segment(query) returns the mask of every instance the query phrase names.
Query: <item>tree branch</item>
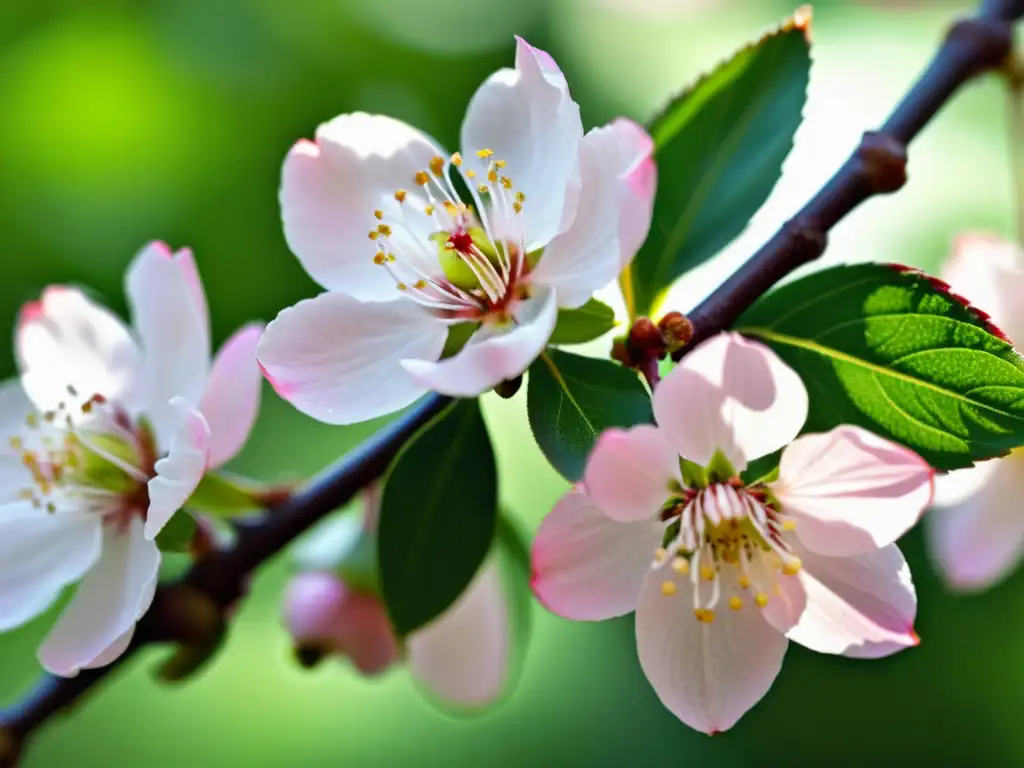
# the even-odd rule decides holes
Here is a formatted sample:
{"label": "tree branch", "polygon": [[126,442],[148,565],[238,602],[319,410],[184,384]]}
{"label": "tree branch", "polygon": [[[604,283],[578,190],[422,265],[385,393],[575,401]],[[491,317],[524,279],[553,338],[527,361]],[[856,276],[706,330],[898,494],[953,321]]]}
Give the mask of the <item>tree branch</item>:
{"label": "tree branch", "polygon": [[[45,677],[24,700],[0,713],[0,768],[16,765],[26,742],[50,717],[65,711],[145,645],[171,641],[198,652],[192,670],[210,654],[225,627],[225,615],[243,594],[250,573],[382,474],[403,445],[448,404],[449,399],[432,394],[327,470],[305,489],[274,507],[262,522],[242,527],[235,546],[200,558],[181,581],[159,588],[152,607],[140,622],[128,651],[113,664],[97,670],[89,670],[72,679]],[[679,360],[693,345],[732,325],[742,312],[786,274],[824,253],[829,229],[870,196],[897,191],[906,181],[906,147],[966,80],[1002,65],[1012,48],[1012,24],[1024,15],[1024,0],[985,0],[975,17],[955,23],[930,65],[879,132],[867,133],[855,153],[807,205],[690,315],[695,331],[692,342],[672,356]]]}

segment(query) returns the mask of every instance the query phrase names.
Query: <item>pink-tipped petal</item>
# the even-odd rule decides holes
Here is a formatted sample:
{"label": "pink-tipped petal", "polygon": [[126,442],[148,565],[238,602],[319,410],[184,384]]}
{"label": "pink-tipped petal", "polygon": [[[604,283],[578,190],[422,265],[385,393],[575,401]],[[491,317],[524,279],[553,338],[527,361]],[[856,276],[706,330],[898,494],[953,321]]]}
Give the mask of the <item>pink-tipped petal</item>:
{"label": "pink-tipped petal", "polygon": [[[975,493],[950,506],[934,509],[928,514],[925,524],[926,539],[932,558],[948,584],[957,590],[972,591],[987,588],[1001,581],[1015,569],[1024,553],[1024,515],[1021,508],[1024,497],[1024,476],[1020,459],[1015,456],[1007,459],[991,460],[939,479],[938,487],[946,492],[951,483],[955,482],[977,487]],[[949,493],[940,495],[942,502],[948,499]]]}
{"label": "pink-tipped petal", "polygon": [[403,299],[387,302],[363,302],[341,293],[326,293],[283,310],[267,328],[257,348],[257,357],[266,376],[279,395],[301,411],[321,421],[333,424],[351,424],[394,412],[408,405],[427,391],[403,370],[401,361],[411,358],[434,361],[440,356],[447,337],[447,326],[429,315],[415,302]]}
{"label": "pink-tipped petal", "polygon": [[154,539],[173,516],[186,502],[195,490],[207,470],[210,454],[210,428],[202,414],[188,405],[183,398],[175,398],[171,403],[176,419],[167,455],[155,462],[155,476],[148,483],[149,505],[145,525],[145,536],[150,540]]}
{"label": "pink-tipped petal", "polygon": [[97,393],[110,399],[119,398],[132,387],[141,367],[139,352],[127,328],[115,315],[90,300],[78,289],[52,285],[44,291],[41,299],[22,309],[16,333],[16,352],[25,390],[39,411],[56,410],[60,404],[74,401],[67,387],[72,386],[83,400]]}
{"label": "pink-tipped petal", "polygon": [[155,544],[144,536],[142,519],[134,516],[125,530],[108,526],[104,531],[102,554],[97,564],[86,574],[72,600],[60,617],[39,651],[40,662],[50,673],[73,678],[81,669],[89,667],[102,655],[109,657],[109,652],[147,611],[152,601],[159,572],[161,556]]}
{"label": "pink-tipped petal", "polygon": [[943,268],[941,275],[955,293],[963,297],[975,307],[990,316],[993,322],[1017,344],[1024,344],[1024,310],[1020,298],[1024,293],[1024,253],[1019,246],[993,236],[980,234],[964,234],[955,240],[952,255]]}
{"label": "pink-tipped petal", "polygon": [[817,652],[843,655],[859,658],[879,658],[919,644],[913,628],[917,605],[916,595],[908,566],[897,545],[891,544],[872,552],[849,557],[825,557],[801,548],[795,550],[802,560],[802,569],[796,575],[779,577],[784,592],[798,591],[805,595],[805,607],[787,633],[789,639]]}
{"label": "pink-tipped petal", "polygon": [[151,244],[138,254],[129,268],[126,278],[126,291],[132,310],[133,322],[141,343],[144,357],[141,391],[138,395],[144,411],[154,425],[158,438],[165,440],[175,421],[175,415],[169,403],[172,398],[180,396],[194,406],[200,402],[209,375],[210,357],[209,330],[205,313],[205,303],[198,305],[195,293],[196,272],[188,265],[193,264],[190,253],[183,257],[168,257],[166,246]]}
{"label": "pink-tipped petal", "polygon": [[483,567],[462,596],[443,614],[429,625],[411,635],[408,641],[408,658],[410,671],[414,678],[432,694],[444,701],[468,707],[481,707],[490,704],[500,696],[508,679],[510,656],[511,632],[508,602],[502,587],[498,564],[491,562]]}
{"label": "pink-tipped petal", "polygon": [[802,436],[785,449],[781,458],[779,480],[772,484],[772,491],[782,504],[783,511],[796,521],[796,535],[805,546],[821,555],[846,556],[872,551],[895,541],[916,523],[932,498],[934,472],[922,458],[912,451],[858,427],[841,425],[827,433]]}
{"label": "pink-tipped petal", "polygon": [[545,518],[538,530],[532,546],[532,588],[539,601],[556,614],[569,619],[584,621],[603,620],[634,611],[640,586],[650,569],[656,549],[662,542],[663,526],[655,520],[642,522],[622,523],[611,520],[582,490],[574,489],[565,495]]}
{"label": "pink-tipped petal", "polygon": [[403,227],[413,227],[422,247],[426,247],[432,219],[416,210],[403,214],[394,197],[396,190],[414,187],[414,174],[428,167],[432,157],[446,154],[427,136],[402,122],[385,116],[357,113],[340,115],[317,129],[316,141],[299,141],[288,154],[283,167],[280,199],[285,234],[289,247],[312,278],[329,290],[338,290],[363,300],[388,300],[396,296],[395,280],[371,259],[374,250],[366,234],[378,224],[372,213],[381,209],[387,220],[403,222]]}
{"label": "pink-tipped petal", "polygon": [[683,457],[702,465],[707,464],[717,450],[721,450],[739,472],[749,461],[769,454],[793,441],[805,422],[808,408],[807,392],[799,376],[766,346],[733,333],[722,333],[700,344],[659,384],[652,401],[658,425]]}
{"label": "pink-tipped petal", "polygon": [[515,191],[526,194],[522,215],[525,224],[529,252],[546,245],[571,222],[580,188],[578,158],[583,132],[578,106],[571,98],[563,76],[549,55],[517,39],[516,69],[501,69],[486,80],[471,99],[462,128],[461,143],[466,169],[475,171],[480,178],[486,176],[488,160],[476,157],[479,150],[493,150],[494,158],[507,162],[504,172],[513,182]]}
{"label": "pink-tipped petal", "polygon": [[653,157],[654,142],[643,127],[627,118],[619,118],[611,123],[620,170],[618,187],[620,263],[621,268],[627,267],[647,238],[651,226],[654,201],[657,185],[657,168]]}
{"label": "pink-tipped petal", "polygon": [[557,317],[556,297],[552,290],[543,290],[519,304],[515,311],[517,323],[511,330],[484,328],[477,332],[457,354],[437,362],[425,358],[402,360],[402,366],[421,387],[455,397],[474,397],[487,391],[503,381],[515,378],[523,373],[545,348],[552,334]]}
{"label": "pink-tipped petal", "polygon": [[190,291],[194,303],[202,319],[205,328],[209,329],[209,313],[206,295],[198,270],[194,255],[190,248],[182,248],[175,252],[165,243],[159,242],[154,244],[158,249],[162,250],[164,256],[172,260],[181,272]]}
{"label": "pink-tipped petal", "polygon": [[587,494],[604,513],[618,522],[631,522],[655,519],[663,504],[670,496],[670,483],[680,481],[678,456],[656,426],[640,425],[629,430],[607,429],[599,438],[587,461],[584,479]]}
{"label": "pink-tipped petal", "polygon": [[644,581],[636,610],[636,637],[641,666],[662,702],[673,714],[690,727],[712,734],[729,729],[767,693],[781,668],[787,645],[786,637],[770,626],[756,609],[749,606],[735,612],[723,606],[710,623],[696,619],[688,578],[675,577],[676,591],[669,597],[663,591],[667,568],[650,573]]}
{"label": "pink-tipped petal", "polygon": [[210,452],[210,467],[219,467],[235,456],[244,445],[255,422],[259,407],[262,378],[256,358],[255,351],[263,331],[263,325],[251,324],[242,328],[226,341],[215,358],[200,408],[210,428],[211,437]]}

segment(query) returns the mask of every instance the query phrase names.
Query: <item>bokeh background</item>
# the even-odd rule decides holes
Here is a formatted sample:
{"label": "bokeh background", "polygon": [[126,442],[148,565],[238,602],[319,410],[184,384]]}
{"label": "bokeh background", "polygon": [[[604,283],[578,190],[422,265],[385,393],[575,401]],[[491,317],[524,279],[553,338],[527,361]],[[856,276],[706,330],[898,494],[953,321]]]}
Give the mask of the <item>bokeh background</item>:
{"label": "bokeh background", "polygon": [[[641,120],[698,73],[795,8],[789,0],[5,0],[0,5],[0,319],[12,325],[18,306],[51,282],[81,282],[123,312],[122,273],[131,256],[150,238],[194,247],[209,295],[215,338],[317,291],[283,243],[276,194],[281,162],[290,144],[339,112],[381,111],[415,123],[453,147],[466,101],[487,73],[512,61],[514,32],[553,53],[565,70],[588,127],[622,113]],[[575,626],[536,608],[533,642],[520,689],[502,706],[473,722],[451,719],[425,704],[401,670],[373,682],[357,678],[340,662],[306,673],[290,662],[288,640],[278,624],[278,602],[289,564],[281,557],[260,574],[221,657],[197,679],[177,689],[159,686],[150,675],[162,651],[148,651],[74,713],[44,729],[27,756],[28,768],[52,766],[625,765],[658,763],[717,766],[917,764],[1024,765],[1020,712],[1024,702],[1024,578],[1019,574],[981,597],[950,596],[937,582],[916,531],[904,541],[920,594],[921,647],[876,663],[817,656],[794,646],[775,688],[731,732],[711,738],[688,730],[663,710],[638,669],[630,620]],[[745,257],[836,168],[863,130],[879,123],[927,59],[962,2],[820,1],[814,11],[815,62],[805,124],[774,196],[735,245],[684,281],[669,304],[684,311]],[[835,230],[827,261],[878,259],[937,268],[956,233],[969,228],[1011,234],[1013,217],[1005,99],[996,82],[984,82],[960,95],[912,149],[909,186],[896,197],[871,201]],[[309,476],[380,425],[332,428],[312,422],[276,400],[268,389],[254,438],[233,468],[263,478]],[[522,396],[510,401],[484,398],[500,457],[503,500],[531,528],[565,488],[530,441]],[[0,639],[0,699],[11,700],[39,673],[33,651],[52,619],[51,615]],[[13,371],[5,330],[0,374]]]}

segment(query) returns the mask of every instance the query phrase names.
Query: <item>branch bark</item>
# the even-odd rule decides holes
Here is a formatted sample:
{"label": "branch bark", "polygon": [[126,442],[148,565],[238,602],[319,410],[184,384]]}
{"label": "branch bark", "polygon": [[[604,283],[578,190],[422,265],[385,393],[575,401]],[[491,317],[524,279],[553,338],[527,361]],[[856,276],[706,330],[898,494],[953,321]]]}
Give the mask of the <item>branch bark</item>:
{"label": "branch bark", "polygon": [[[27,740],[52,717],[69,709],[86,693],[126,663],[138,649],[153,643],[177,643],[197,652],[195,667],[213,651],[226,623],[225,613],[244,594],[249,574],[383,473],[406,441],[448,404],[449,399],[431,394],[326,471],[303,490],[274,507],[262,522],[241,528],[235,547],[200,558],[181,581],[159,588],[152,608],[141,621],[128,651],[113,664],[69,679],[44,677],[25,699],[0,713],[0,768],[17,765]],[[1000,67],[1012,50],[1013,24],[1024,15],[1024,0],[985,0],[974,17],[954,23],[932,62],[879,131],[867,133],[856,151],[812,200],[741,267],[689,315],[695,329],[692,341],[672,355],[677,361],[699,342],[731,326],[744,310],[788,273],[823,254],[829,230],[862,202],[875,195],[896,192],[906,181],[906,146],[963,84],[977,75]]]}

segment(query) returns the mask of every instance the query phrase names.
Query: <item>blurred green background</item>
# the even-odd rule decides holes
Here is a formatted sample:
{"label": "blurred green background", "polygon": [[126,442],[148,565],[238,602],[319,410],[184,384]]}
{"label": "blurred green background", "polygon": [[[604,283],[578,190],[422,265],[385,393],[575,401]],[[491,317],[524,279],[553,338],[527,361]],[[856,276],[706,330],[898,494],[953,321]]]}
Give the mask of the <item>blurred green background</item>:
{"label": "blurred green background", "polygon": [[[290,145],[336,114],[353,110],[382,111],[414,123],[453,147],[466,100],[489,71],[512,63],[515,32],[553,53],[563,67],[589,127],[621,113],[641,119],[699,72],[795,8],[775,0],[30,0],[0,1],[0,316],[12,323],[18,307],[51,281],[89,284],[111,306],[123,311],[122,270],[148,238],[194,247],[206,283],[217,340],[249,318],[270,319],[282,307],[316,291],[283,243],[276,196],[280,163]],[[630,619],[599,625],[572,625],[536,608],[534,641],[520,689],[508,702],[476,721],[455,721],[429,708],[400,669],[377,681],[363,681],[335,662],[308,674],[290,663],[288,641],[278,623],[278,603],[288,564],[282,558],[260,573],[223,654],[201,677],[177,689],[158,687],[150,675],[162,652],[149,650],[75,712],[42,731],[25,761],[26,766],[535,765],[616,766],[659,762],[709,766],[919,764],[1024,765],[1019,713],[1023,704],[1024,576],[973,599],[951,596],[937,583],[915,531],[904,542],[919,587],[921,647],[876,663],[817,656],[794,646],[775,688],[733,731],[710,739],[681,725],[662,709],[638,668]],[[830,175],[864,130],[879,123],[927,59],[961,2],[831,2],[816,4],[814,70],[806,119],[782,181],[747,233],[723,255],[682,282],[668,306],[686,310],[741,260]],[[965,229],[1012,230],[1004,95],[993,81],[963,92],[912,149],[909,186],[896,197],[867,203],[834,232],[827,261],[877,259],[937,268],[954,234]],[[263,478],[307,476],[372,432],[374,424],[334,429],[312,422],[276,400],[268,390],[255,436],[233,468]],[[531,444],[522,396],[510,402],[484,398],[501,459],[503,499],[527,524],[534,527],[565,487]],[[33,652],[53,616],[0,639],[0,695],[6,702],[25,689],[38,672]],[[0,355],[4,375],[13,371],[6,345]]]}

